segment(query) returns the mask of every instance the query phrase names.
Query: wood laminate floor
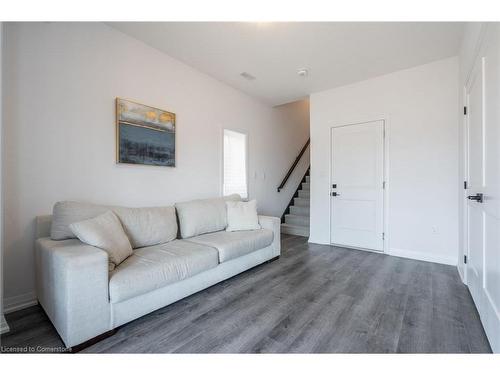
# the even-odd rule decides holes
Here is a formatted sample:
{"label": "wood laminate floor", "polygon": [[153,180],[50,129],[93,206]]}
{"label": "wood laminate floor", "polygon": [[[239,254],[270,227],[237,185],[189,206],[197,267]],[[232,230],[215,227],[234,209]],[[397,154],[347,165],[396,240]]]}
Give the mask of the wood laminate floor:
{"label": "wood laminate floor", "polygon": [[[279,260],[262,265],[120,327],[114,335],[87,348],[83,352],[132,353],[425,353],[483,353],[491,351],[476,310],[467,288],[461,282],[455,267],[442,265],[323,245],[308,244],[305,237],[282,235],[282,255]],[[63,346],[62,342],[39,305],[6,315],[11,331],[1,337],[2,351],[6,352],[16,348],[31,348],[36,351],[49,352]]]}

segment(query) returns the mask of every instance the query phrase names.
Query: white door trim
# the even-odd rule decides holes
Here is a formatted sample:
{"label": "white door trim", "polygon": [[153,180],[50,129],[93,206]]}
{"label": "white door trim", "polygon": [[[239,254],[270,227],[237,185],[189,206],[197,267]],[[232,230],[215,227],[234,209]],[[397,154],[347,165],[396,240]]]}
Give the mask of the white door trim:
{"label": "white door trim", "polygon": [[[383,193],[383,225],[384,231],[383,252],[373,250],[364,248],[360,248],[342,245],[342,247],[371,252],[390,254],[389,249],[390,239],[388,213],[389,211],[389,191],[390,187],[389,174],[389,167],[390,163],[389,152],[389,137],[390,135],[389,116],[383,116],[372,119],[365,119],[361,121],[345,123],[343,124],[330,126],[329,137],[330,135],[329,172],[329,179],[328,192],[330,192],[333,178],[332,173],[332,155],[333,151],[332,138],[333,129],[336,128],[358,125],[381,121],[383,122],[384,135],[383,140],[383,170],[385,185]],[[330,245],[335,245],[332,241],[331,225],[332,209],[330,204],[329,211],[329,226],[330,230],[329,241]]]}

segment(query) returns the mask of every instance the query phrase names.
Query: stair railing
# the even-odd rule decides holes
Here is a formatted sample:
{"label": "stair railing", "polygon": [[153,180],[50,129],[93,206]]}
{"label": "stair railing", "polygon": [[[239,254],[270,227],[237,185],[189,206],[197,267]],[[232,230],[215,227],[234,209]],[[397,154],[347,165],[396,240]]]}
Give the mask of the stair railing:
{"label": "stair railing", "polygon": [[283,188],[299,162],[301,158],[305,152],[310,143],[310,139],[309,137],[305,144],[302,148],[299,154],[294,161],[292,165],[289,169],[287,173],[279,186],[278,185],[277,191],[280,192]]}

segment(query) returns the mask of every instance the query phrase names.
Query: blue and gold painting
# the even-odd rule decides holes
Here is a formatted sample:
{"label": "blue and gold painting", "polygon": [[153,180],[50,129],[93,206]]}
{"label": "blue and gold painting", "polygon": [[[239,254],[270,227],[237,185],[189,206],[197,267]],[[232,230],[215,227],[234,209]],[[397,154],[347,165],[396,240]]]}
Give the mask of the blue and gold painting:
{"label": "blue and gold painting", "polygon": [[175,167],[175,132],[176,122],[175,114],[170,112],[123,99],[117,97],[116,101],[117,131],[117,162],[120,163]]}

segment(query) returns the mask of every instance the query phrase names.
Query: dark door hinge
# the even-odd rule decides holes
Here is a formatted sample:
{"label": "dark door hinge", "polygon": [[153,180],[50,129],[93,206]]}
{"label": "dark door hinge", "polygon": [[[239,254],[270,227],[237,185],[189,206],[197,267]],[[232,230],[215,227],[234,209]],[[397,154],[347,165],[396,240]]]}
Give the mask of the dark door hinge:
{"label": "dark door hinge", "polygon": [[467,190],[467,181],[464,181],[463,185],[465,190],[466,188]]}
{"label": "dark door hinge", "polygon": [[467,255],[464,255],[464,264],[467,264]]}
{"label": "dark door hinge", "polygon": [[468,107],[464,106],[464,115],[467,115],[467,108]]}
{"label": "dark door hinge", "polygon": [[383,231],[382,235],[382,239],[385,240],[385,234]]}

